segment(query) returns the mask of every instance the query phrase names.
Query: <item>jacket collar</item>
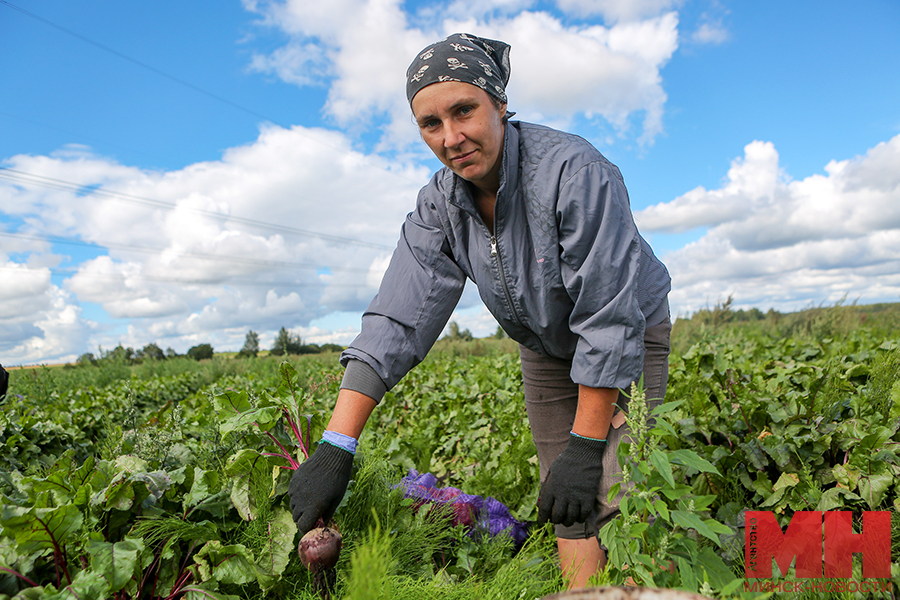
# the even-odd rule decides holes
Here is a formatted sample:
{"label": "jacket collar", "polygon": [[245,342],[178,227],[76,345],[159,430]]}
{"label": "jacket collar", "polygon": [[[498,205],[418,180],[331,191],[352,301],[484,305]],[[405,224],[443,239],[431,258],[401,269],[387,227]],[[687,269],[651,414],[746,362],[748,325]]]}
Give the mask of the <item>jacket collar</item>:
{"label": "jacket collar", "polygon": [[[511,122],[507,121],[504,128],[504,148],[501,160],[500,185],[497,195],[497,203],[494,215],[503,204],[504,199],[511,195],[518,185],[519,172],[518,168],[519,158],[519,135],[518,128]],[[450,186],[449,203],[475,216],[479,215],[469,188],[463,179],[444,166],[445,173],[451,180]]]}

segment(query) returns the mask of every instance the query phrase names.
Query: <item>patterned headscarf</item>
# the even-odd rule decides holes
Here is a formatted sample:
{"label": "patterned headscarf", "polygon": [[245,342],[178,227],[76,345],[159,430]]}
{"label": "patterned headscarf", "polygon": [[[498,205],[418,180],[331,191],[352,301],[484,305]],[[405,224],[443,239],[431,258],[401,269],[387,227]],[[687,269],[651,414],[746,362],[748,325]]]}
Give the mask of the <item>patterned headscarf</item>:
{"label": "patterned headscarf", "polygon": [[505,88],[510,76],[509,52],[511,47],[504,42],[480,38],[471,34],[457,33],[427,47],[416,56],[407,72],[407,83],[406,88],[408,100],[411,104],[414,97],[421,89],[434,83],[449,81],[460,81],[481,87],[491,96],[507,104]]}

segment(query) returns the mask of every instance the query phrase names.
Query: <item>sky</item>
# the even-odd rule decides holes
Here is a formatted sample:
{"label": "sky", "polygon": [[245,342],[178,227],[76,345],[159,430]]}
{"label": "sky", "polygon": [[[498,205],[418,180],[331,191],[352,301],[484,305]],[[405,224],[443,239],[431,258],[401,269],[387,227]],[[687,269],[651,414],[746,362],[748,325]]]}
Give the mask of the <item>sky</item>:
{"label": "sky", "polygon": [[[214,0],[134,2],[111,0],[0,0],[0,362],[6,366],[64,362],[121,345],[138,349],[150,343],[181,352],[206,342],[219,351],[239,350],[251,329],[267,349],[282,326],[311,343],[350,343],[382,277],[405,215],[414,208],[417,192],[440,166],[419,137],[405,98],[404,72],[418,50],[450,33],[465,32],[510,43],[512,74],[507,91],[517,118],[574,132],[589,140],[622,170],[638,227],[673,276],[670,304],[674,318],[733,298],[734,307],[791,311],[824,304],[900,302],[900,35],[900,3],[890,0],[800,2],[716,0],[506,0],[420,2],[393,0]],[[452,319],[479,337],[498,328],[470,285]]]}

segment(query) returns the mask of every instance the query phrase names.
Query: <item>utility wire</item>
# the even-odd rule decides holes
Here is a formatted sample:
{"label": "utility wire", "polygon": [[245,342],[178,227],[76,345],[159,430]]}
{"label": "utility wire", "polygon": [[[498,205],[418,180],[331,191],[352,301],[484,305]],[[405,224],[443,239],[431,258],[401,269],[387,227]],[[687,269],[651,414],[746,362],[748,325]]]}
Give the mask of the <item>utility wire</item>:
{"label": "utility wire", "polygon": [[0,3],[29,17],[96,47],[172,81],[230,106],[236,109],[266,121],[278,124],[277,122],[251,109],[247,108],[220,96],[158,69],[148,64],[133,58],[103,44],[28,11],[5,0],[0,0]]}
{"label": "utility wire", "polygon": [[[367,289],[371,287],[367,284],[335,283],[325,282],[306,283],[300,280],[284,281],[271,281],[249,280],[226,277],[222,278],[212,278],[208,280],[193,278],[158,277],[143,275],[116,275],[96,273],[80,273],[79,278],[99,279],[113,281],[127,280],[132,281],[159,283],[174,283],[190,285],[241,285],[263,287],[273,287],[277,286],[309,288],[329,288],[336,287],[340,288]],[[72,270],[55,268],[46,268],[51,274],[67,276],[72,274]],[[23,273],[22,269],[14,267],[0,266],[0,271],[12,271],[19,274]],[[36,269],[30,269],[31,273]]]}
{"label": "utility wire", "polygon": [[[135,204],[170,210],[178,208],[175,203],[167,202],[102,188],[95,188],[74,182],[43,176],[6,167],[0,167],[0,178],[16,183],[73,192],[78,194],[98,196]],[[183,207],[183,209],[205,216],[283,233],[313,237],[332,242],[360,246],[382,250],[393,250],[392,246],[294,228],[197,208]]]}
{"label": "utility wire", "polygon": [[[199,93],[255,117],[274,124],[291,131],[292,126],[280,122],[254,110],[241,105],[191,83],[172,75],[96,41],[24,9],[6,0],[0,0],[0,5],[4,5],[42,23],[116,56]],[[349,153],[345,149],[325,143],[320,139],[298,131],[299,134],[325,147],[333,149],[345,155]],[[401,174],[373,163],[364,158],[363,162],[409,182],[419,184],[420,182],[415,181]]]}
{"label": "utility wire", "polygon": [[[299,268],[317,270],[327,269],[332,272],[369,273],[368,269],[345,267],[338,267],[286,261],[262,260],[239,256],[230,256],[210,253],[190,252],[180,252],[172,255],[178,257],[186,257],[232,264],[241,264],[266,267]],[[72,245],[97,249],[112,248],[132,252],[155,254],[162,254],[166,249],[121,244],[91,243],[65,238],[6,232],[0,231],[0,236],[37,241],[43,241],[57,244]]]}

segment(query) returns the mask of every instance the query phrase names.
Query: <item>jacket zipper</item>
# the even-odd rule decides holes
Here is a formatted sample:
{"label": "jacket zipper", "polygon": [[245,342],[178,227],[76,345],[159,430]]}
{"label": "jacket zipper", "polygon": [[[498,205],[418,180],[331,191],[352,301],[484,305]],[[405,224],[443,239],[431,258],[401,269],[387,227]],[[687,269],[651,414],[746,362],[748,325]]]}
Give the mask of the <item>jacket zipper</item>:
{"label": "jacket zipper", "polygon": [[495,235],[491,235],[490,241],[491,245],[491,256],[496,258],[500,275],[500,278],[506,299],[510,308],[511,315],[520,327],[524,327],[519,318],[516,312],[512,297],[506,280],[504,267],[498,249],[497,241]]}
{"label": "jacket zipper", "polygon": [[[514,306],[512,297],[506,279],[502,260],[498,250],[498,243],[495,235],[490,235],[491,252],[491,256],[496,257],[501,281],[505,296],[507,300],[511,316],[518,326],[527,329],[519,318]],[[543,354],[548,355],[542,341],[539,336],[534,335]]]}

